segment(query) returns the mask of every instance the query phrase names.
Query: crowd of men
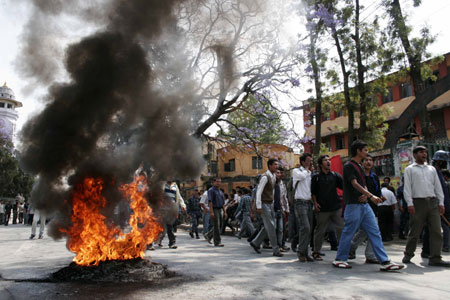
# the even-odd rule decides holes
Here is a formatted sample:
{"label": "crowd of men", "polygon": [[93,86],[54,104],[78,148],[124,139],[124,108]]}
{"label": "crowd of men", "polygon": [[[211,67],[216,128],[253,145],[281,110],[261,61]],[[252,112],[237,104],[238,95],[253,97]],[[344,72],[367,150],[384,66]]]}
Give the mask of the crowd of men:
{"label": "crowd of men", "polygon": [[[198,226],[202,218],[204,238],[216,247],[224,247],[221,237],[228,225],[233,233],[237,231],[236,237],[240,239],[245,236],[251,247],[259,255],[262,248],[272,249],[273,256],[282,257],[289,250],[296,252],[299,262],[323,261],[322,245],[325,239],[329,241],[332,249],[337,251],[333,266],[346,269],[352,268],[348,261],[356,258],[356,249],[365,242],[365,262],[369,264],[379,264],[382,271],[395,271],[404,268],[414,255],[419,240],[423,241],[422,257],[427,258],[430,266],[450,267],[450,263],[442,260],[441,251],[449,252],[450,182],[450,173],[447,169],[448,153],[439,150],[433,157],[431,165],[427,164],[427,149],[421,145],[413,149],[415,162],[406,168],[400,187],[396,191],[390,183],[390,177],[384,178],[382,184],[373,170],[373,157],[368,154],[367,144],[358,140],[351,145],[351,160],[344,164],[343,175],[332,171],[330,157],[326,155],[318,156],[315,169],[312,154],[304,153],[300,158],[300,167],[293,169],[291,182],[287,185],[283,180],[285,171],[277,159],[269,159],[266,172],[260,175],[257,186],[233,190],[230,196],[220,189],[221,179],[215,177],[205,191],[196,191],[187,202],[187,213],[191,222],[190,237],[200,239]],[[400,239],[407,239],[402,263],[391,262],[383,244],[393,239],[394,210],[397,206],[401,214],[398,230]],[[289,241],[291,248],[285,246]]]}

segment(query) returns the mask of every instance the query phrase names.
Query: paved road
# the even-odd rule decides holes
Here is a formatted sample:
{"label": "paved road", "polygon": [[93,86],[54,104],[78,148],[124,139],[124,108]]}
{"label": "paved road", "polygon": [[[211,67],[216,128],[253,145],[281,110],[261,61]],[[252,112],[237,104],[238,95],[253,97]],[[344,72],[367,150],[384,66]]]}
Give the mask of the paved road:
{"label": "paved road", "polygon": [[[130,300],[141,299],[296,299],[447,299],[450,295],[450,270],[426,266],[428,261],[416,256],[406,270],[398,273],[387,273],[378,271],[378,265],[364,265],[363,248],[358,249],[358,257],[352,264],[354,269],[346,270],[333,268],[331,264],[335,254],[326,245],[324,251],[326,255],[323,262],[299,263],[294,253],[290,252],[283,258],[272,257],[269,249],[259,255],[254,252],[245,241],[229,236],[223,238],[225,248],[217,248],[210,245],[204,240],[191,239],[185,231],[181,230],[177,233],[178,249],[173,250],[166,247],[146,253],[152,256],[153,261],[166,264],[182,276],[162,284],[104,284],[50,283],[34,282],[30,280],[43,278],[72,262],[73,254],[66,249],[64,240],[54,241],[47,237],[41,240],[28,240],[31,228],[22,225],[0,226],[0,273],[4,279],[0,281],[0,299],[125,299]],[[388,255],[395,261],[400,261],[404,245],[400,243],[387,244]],[[449,255],[445,255],[445,259],[450,260]]]}

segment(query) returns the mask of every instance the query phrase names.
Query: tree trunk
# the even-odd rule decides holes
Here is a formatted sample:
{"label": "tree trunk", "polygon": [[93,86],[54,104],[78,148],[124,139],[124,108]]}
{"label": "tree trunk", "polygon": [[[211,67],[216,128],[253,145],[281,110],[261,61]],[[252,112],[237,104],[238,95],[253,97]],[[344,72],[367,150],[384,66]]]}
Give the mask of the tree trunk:
{"label": "tree trunk", "polygon": [[[417,100],[417,95],[421,94],[425,90],[424,82],[421,75],[421,59],[422,61],[421,53],[416,52],[412,47],[409,40],[408,35],[408,29],[406,25],[405,20],[403,16],[399,0],[392,0],[390,12],[393,23],[400,39],[403,47],[406,53],[410,69],[409,71],[413,84]],[[430,137],[429,128],[428,114],[426,108],[426,104],[423,105],[421,110],[417,111],[420,113],[420,119],[422,131],[422,134],[426,139]],[[412,116],[411,121],[414,117],[416,116]]]}
{"label": "tree trunk", "polygon": [[349,81],[349,77],[350,73],[346,69],[345,60],[338,36],[338,34],[334,29],[333,36],[339,57],[339,59],[343,76],[344,86],[344,91],[345,105],[347,110],[348,116],[348,139],[347,143],[348,147],[348,155],[351,156],[350,150],[350,146],[353,141],[354,137],[354,108],[350,96]]}
{"label": "tree trunk", "polygon": [[315,100],[315,114],[316,118],[315,137],[315,142],[313,150],[313,154],[316,156],[320,154],[321,140],[321,132],[322,110],[321,104],[322,100],[322,94],[320,78],[320,72],[319,67],[317,63],[316,56],[316,49],[315,45],[317,37],[317,34],[310,34],[310,51],[309,55],[310,59],[310,63],[313,71],[314,82],[316,95]]}
{"label": "tree trunk", "polygon": [[367,95],[366,88],[364,81],[364,75],[366,71],[366,67],[362,64],[361,48],[359,28],[360,24],[359,17],[360,11],[359,0],[355,0],[355,34],[353,38],[355,42],[356,57],[357,63],[357,71],[358,85],[357,85],[360,103],[360,129],[359,134],[363,140],[366,136],[367,130],[367,114],[366,116],[367,111],[366,106],[367,104],[366,93]]}

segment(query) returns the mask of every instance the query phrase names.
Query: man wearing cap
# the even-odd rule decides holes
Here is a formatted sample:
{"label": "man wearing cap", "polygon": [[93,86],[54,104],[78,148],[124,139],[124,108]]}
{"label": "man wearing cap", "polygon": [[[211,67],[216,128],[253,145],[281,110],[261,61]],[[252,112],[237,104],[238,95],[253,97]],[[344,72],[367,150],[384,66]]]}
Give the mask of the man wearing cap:
{"label": "man wearing cap", "polygon": [[404,174],[404,197],[408,205],[408,209],[411,219],[411,228],[404,253],[403,263],[410,263],[416,249],[418,240],[425,222],[428,224],[430,237],[430,247],[429,266],[437,266],[450,267],[450,263],[442,260],[441,255],[442,239],[440,216],[445,213],[444,202],[444,195],[436,169],[426,163],[427,159],[427,148],[423,146],[414,147],[413,154],[416,162],[407,167]]}

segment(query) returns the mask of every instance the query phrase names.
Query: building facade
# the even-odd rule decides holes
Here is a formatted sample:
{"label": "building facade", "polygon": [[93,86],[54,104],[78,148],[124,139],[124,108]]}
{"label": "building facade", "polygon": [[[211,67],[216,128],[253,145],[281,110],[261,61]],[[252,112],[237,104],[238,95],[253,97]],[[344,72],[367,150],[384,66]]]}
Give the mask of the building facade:
{"label": "building facade", "polygon": [[2,86],[0,86],[0,133],[3,138],[8,138],[11,142],[16,132],[16,124],[18,117],[18,113],[16,110],[16,108],[22,107],[22,103],[20,101],[16,100],[14,92],[5,84]]}

